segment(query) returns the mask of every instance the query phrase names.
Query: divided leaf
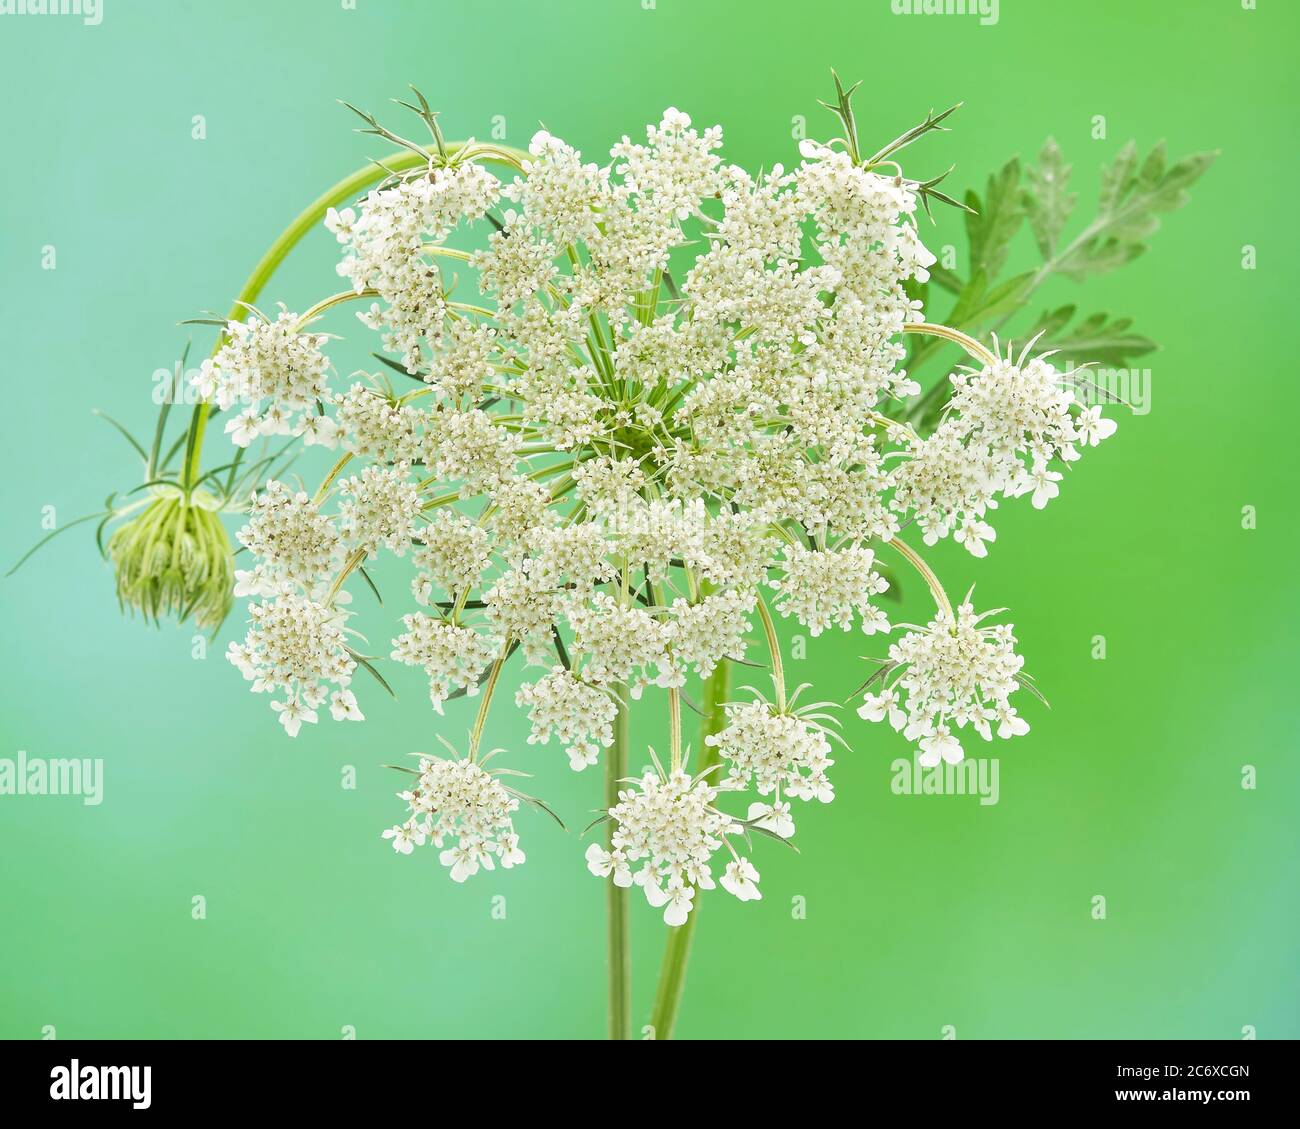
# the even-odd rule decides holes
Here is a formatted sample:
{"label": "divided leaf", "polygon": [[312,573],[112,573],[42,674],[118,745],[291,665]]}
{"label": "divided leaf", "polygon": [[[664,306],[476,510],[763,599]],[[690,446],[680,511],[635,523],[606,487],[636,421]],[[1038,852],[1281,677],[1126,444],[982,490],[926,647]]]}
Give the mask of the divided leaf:
{"label": "divided leaf", "polygon": [[1154,351],[1157,347],[1155,342],[1131,330],[1132,318],[1113,318],[1107,313],[1096,313],[1082,320],[1067,332],[1065,328],[1074,317],[1076,309],[1072,304],[1042,314],[1028,336],[1043,333],[1033,350],[1034,356],[1049,351],[1059,351],[1061,364],[1092,363],[1123,368],[1133,359]]}
{"label": "divided leaf", "polygon": [[960,294],[947,320],[948,325],[967,331],[976,330],[985,324],[1002,318],[1019,310],[1027,300],[1036,272],[1027,272],[1002,281],[990,289],[987,284],[985,272],[980,270],[973,274]]}
{"label": "divided leaf", "polygon": [[983,201],[972,191],[967,192],[966,202],[971,211],[966,217],[966,227],[970,250],[970,269],[972,277],[981,270],[987,278],[996,278],[1004,265],[1010,244],[1025,219],[1025,209],[1020,186],[1021,169],[1019,159],[1014,157],[999,171],[989,176]]}
{"label": "divided leaf", "polygon": [[1161,141],[1139,165],[1136,147],[1130,141],[1103,172],[1097,217],[1054,266],[1057,271],[1077,280],[1114,269],[1131,261],[1145,250],[1145,242],[1159,227],[1159,216],[1184,206],[1189,199],[1187,190],[1217,158],[1217,152],[1195,154],[1167,166],[1165,145]]}
{"label": "divided leaf", "polygon": [[1056,251],[1060,236],[1073,212],[1078,195],[1069,191],[1069,183],[1072,167],[1064,162],[1061,150],[1053,138],[1048,138],[1040,153],[1037,165],[1026,168],[1027,183],[1024,192],[1024,205],[1040,251],[1045,261],[1050,261]]}

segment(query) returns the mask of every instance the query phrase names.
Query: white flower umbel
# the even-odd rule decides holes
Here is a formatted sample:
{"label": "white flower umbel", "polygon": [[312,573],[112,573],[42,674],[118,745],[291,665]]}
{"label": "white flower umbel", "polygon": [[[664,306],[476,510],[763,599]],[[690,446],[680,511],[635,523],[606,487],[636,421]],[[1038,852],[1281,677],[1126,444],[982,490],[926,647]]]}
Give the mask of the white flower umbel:
{"label": "white flower umbel", "polygon": [[891,504],[900,513],[914,512],[928,545],[954,532],[957,540],[975,556],[983,557],[996,532],[984,519],[988,510],[997,507],[996,494],[1011,498],[1030,493],[1033,506],[1039,510],[1058,494],[1062,475],[1051,466],[1077,461],[1081,445],[1095,445],[1115,432],[1116,422],[1103,417],[1099,406],[1085,407],[1078,393],[1086,382],[1078,370],[1059,372],[1045,355],[1029,357],[1037,338],[1026,346],[1018,359],[993,357],[980,370],[962,369],[950,377],[954,390],[941,425],[929,438],[911,440],[891,479],[895,490]]}
{"label": "white flower umbel", "polygon": [[534,683],[523,685],[516,694],[516,704],[528,707],[532,730],[528,742],[546,744],[554,734],[566,748],[572,770],[578,771],[595,764],[600,748],[607,748],[613,743],[613,724],[617,715],[617,704],[607,691],[588,683],[559,664],[549,674]]}
{"label": "white flower umbel", "polygon": [[337,272],[351,281],[357,293],[375,291],[387,306],[374,306],[365,323],[383,334],[385,347],[399,353],[412,373],[416,372],[427,354],[426,336],[438,337],[446,310],[441,272],[427,253],[427,247],[439,245],[459,222],[481,219],[499,197],[499,182],[488,170],[471,162],[447,167],[428,166],[422,173],[369,193],[358,215],[350,208],[340,212],[331,209],[325,221],[348,251]]}
{"label": "white flower umbel", "polygon": [[631,788],[619,791],[619,801],[608,813],[615,825],[608,851],[593,843],[585,853],[591,872],[623,886],[638,884],[650,905],[664,910],[664,922],[675,927],[684,924],[692,908],[696,890],[715,888],[710,859],[724,846],[725,836],[741,833],[741,824],[713,806],[719,789],[677,770],[665,775],[649,771]]}
{"label": "white flower umbel", "polygon": [[1009,701],[1010,695],[1022,685],[1023,658],[1015,653],[1015,638],[1012,625],[983,626],[983,621],[1003,609],[977,614],[970,602],[962,602],[954,615],[942,609],[926,627],[913,629],[890,647],[883,691],[866,693],[858,715],[869,721],[887,720],[910,740],[919,740],[921,765],[932,766],[944,761],[955,764],[963,759],[964,751],[955,732],[969,725],[986,740],[990,740],[994,723],[999,736],[1007,738],[1028,733],[1029,727]]}
{"label": "white flower umbel", "polygon": [[752,627],[750,618],[756,606],[757,594],[751,589],[724,589],[713,594],[705,596],[693,604],[686,599],[675,599],[670,609],[671,644],[673,659],[681,667],[690,666],[699,676],[707,678],[724,658],[743,659],[746,651],[746,638]]}
{"label": "white flower umbel", "polygon": [[421,543],[413,552],[413,563],[420,573],[412,582],[412,591],[418,603],[428,605],[435,588],[452,597],[473,588],[490,563],[490,534],[478,523],[461,514],[442,509],[419,533]]}
{"label": "white flower umbel", "polygon": [[413,848],[429,842],[439,850],[439,860],[458,884],[482,870],[494,870],[497,863],[508,869],[526,861],[511,819],[521,800],[492,773],[470,759],[451,759],[423,756],[419,763],[418,776],[414,786],[398,795],[408,806],[408,820],[381,833],[399,853],[410,854]]}
{"label": "white flower umbel", "polygon": [[[833,629],[890,632],[880,601],[895,556],[915,567],[941,610],[926,627],[904,625],[859,713],[904,729],[926,765],[962,759],[961,730],[1010,736],[1027,730],[1008,699],[1025,681],[1011,628],[986,626],[967,601],[953,613],[941,582],[905,538],[953,538],[978,557],[996,540],[990,516],[1003,499],[1027,493],[1039,508],[1058,491],[1062,470],[1115,429],[1082,395],[1080,371],[1059,372],[1033,343],[1013,361],[958,331],[927,322],[915,294],[935,261],[917,233],[917,203],[939,195],[898,168],[901,144],[864,158],[842,88],[837,111],[846,132],[829,146],[810,141],[758,173],[722,159],[722,132],[671,108],[643,132],[589,158],[549,131],[536,133],[525,156],[492,143],[448,144],[423,100],[417,111],[434,143],[407,142],[367,119],[372,131],[406,146],[377,189],[328,213],[351,289],[320,300],[303,315],[236,322],[200,378],[200,390],[222,408],[244,407],[227,425],[236,442],[289,432],[342,449],[314,495],[287,488],[277,456],[253,457],[248,482],[266,480],[238,537],[253,557],[238,589],[256,598],[248,638],[229,653],[258,690],[270,691],[288,733],[319,718],[362,719],[350,682],[356,667],[383,677],[346,639],[347,582],[366,581],[366,614],[393,616],[391,660],[424,670],[433,707],[474,695],[478,708],[466,756],[422,757],[404,820],[384,834],[401,854],[433,841],[455,880],[523,859],[510,821],[522,798],[479,758],[479,743],[508,662],[529,666],[508,696],[530,719],[530,744],[559,743],[575,771],[602,764],[608,842],[587,849],[588,869],[610,881],[611,922],[626,921],[622,889],[636,884],[673,927],[686,923],[700,892],[719,885],[742,901],[759,898],[758,863],[734,849],[731,837],[791,839],[796,801],[829,803],[837,723],[828,703],[797,704],[803,687],[789,695],[774,609],[814,638]],[[390,355],[331,393],[326,337],[305,330],[319,315],[354,300]],[[914,333],[961,345],[976,366],[951,377],[951,402],[934,404],[904,367]],[[627,780],[632,704],[645,696],[670,731],[667,767]],[[170,508],[151,517],[128,547],[132,576],[148,579],[159,538],[184,553],[186,526]],[[749,664],[756,618],[761,622],[773,697],[734,700],[728,663]],[[707,717],[694,764],[681,730],[685,706]],[[388,555],[408,560],[394,593],[424,610],[391,610]],[[618,928],[611,928],[611,984],[619,978]],[[721,812],[720,796],[746,816]]]}
{"label": "white flower umbel", "polygon": [[870,602],[870,598],[887,590],[889,585],[872,567],[875,560],[873,551],[856,545],[835,551],[814,551],[795,543],[785,548],[782,566],[784,575],[770,585],[781,594],[776,606],[783,616],[793,616],[816,637],[833,624],[847,631],[852,627],[856,614],[865,633],[889,630],[884,612]]}
{"label": "white flower umbel", "polygon": [[329,363],[322,352],[328,336],[301,332],[301,317],[283,310],[273,322],[255,311],[245,322],[231,321],[226,327],[227,341],[212,358],[205,360],[191,382],[201,397],[226,411],[238,404],[244,409],[227,423],[225,429],[237,445],[245,447],[259,435],[302,434],[318,403],[328,403],[331,397],[328,385]]}
{"label": "white flower umbel", "polygon": [[416,518],[422,510],[417,485],[409,480],[409,468],[404,462],[392,467],[368,466],[361,475],[348,478],[340,484],[344,499],[339,508],[339,521],[343,537],[354,550],[372,559],[383,546],[400,557],[410,543]]}
{"label": "white flower umbel", "polygon": [[739,791],[753,785],[762,797],[775,793],[778,803],[782,794],[806,800],[816,799],[828,804],[834,797],[833,787],[827,776],[827,769],[834,764],[827,728],[816,719],[790,709],[779,711],[769,702],[759,699],[751,702],[728,704],[725,708],[726,727],[720,733],[706,737],[706,742],[717,749],[728,769],[726,788]]}
{"label": "white flower umbel", "polygon": [[443,703],[452,692],[461,690],[473,695],[499,648],[498,641],[483,636],[472,629],[437,619],[422,613],[413,613],[402,617],[406,631],[393,640],[392,659],[405,665],[422,667],[429,678],[431,703],[441,715]]}
{"label": "white flower umbel", "polygon": [[423,448],[423,434],[427,421],[427,414],[415,407],[396,402],[380,388],[357,383],[335,401],[338,424],[345,448],[358,455],[388,460],[412,461],[418,459]]}
{"label": "white flower umbel", "polygon": [[272,596],[298,587],[308,592],[342,563],[342,542],[338,531],[303,491],[294,492],[279,481],[271,480],[251,499],[248,524],[236,534],[238,540],[258,562],[252,570],[236,570],[235,596]]}
{"label": "white flower umbel", "polygon": [[598,685],[627,684],[633,696],[639,696],[644,686],[653,683],[665,686],[683,681],[670,655],[671,627],[643,608],[624,606],[610,594],[598,593],[588,602],[569,597],[566,616],[573,633],[574,648],[585,657],[584,675]]}
{"label": "white flower umbel", "polygon": [[254,692],[284,692],[285,698],[271,703],[287,733],[296,737],[303,722],[316,723],[318,708],[328,699],[331,683],[339,688],[344,713],[333,712],[336,720],[360,717],[348,687],[356,664],[348,648],[343,625],[345,612],[298,595],[286,594],[248,607],[252,624],[242,645],[231,641],[226,657],[252,682]]}

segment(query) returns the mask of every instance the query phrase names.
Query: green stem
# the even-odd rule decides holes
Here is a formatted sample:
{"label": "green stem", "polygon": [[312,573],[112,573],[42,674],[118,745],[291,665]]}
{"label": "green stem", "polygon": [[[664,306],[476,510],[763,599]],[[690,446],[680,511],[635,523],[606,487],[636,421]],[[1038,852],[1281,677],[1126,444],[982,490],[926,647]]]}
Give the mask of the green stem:
{"label": "green stem", "polygon": [[[669,930],[650,1021],[656,1039],[671,1039],[684,989],[685,974],[693,938],[701,909],[698,902],[682,926]],[[725,726],[724,706],[729,696],[730,663],[723,658],[706,683],[700,735],[700,760],[697,772],[702,772],[716,765],[719,759],[716,748],[707,744],[705,738],[721,731]]]}
{"label": "green stem", "polygon": [[471,762],[477,761],[483,731],[492,698],[503,666],[510,652],[508,643],[492,665],[486,685],[482,691],[482,696],[470,739],[469,758]]}
{"label": "green stem", "polygon": [[[330,208],[353,200],[363,190],[386,177],[390,172],[397,173],[417,167],[429,158],[413,151],[404,150],[387,157],[382,166],[372,162],[340,181],[310,204],[278,237],[254,268],[240,291],[228,317],[229,322],[246,317],[245,305],[254,303],[274,272],[305,234],[317,226]],[[194,407],[181,484],[189,489],[197,482],[203,440],[212,405],[204,402]],[[501,146],[476,146],[484,160],[518,167],[528,154]],[[462,141],[446,145],[448,154],[454,154],[466,146]],[[220,347],[224,335],[219,335],[216,348]]]}
{"label": "green stem", "polygon": [[786,708],[786,691],[782,658],[778,636],[768,608],[760,594],[757,599],[757,605],[769,650],[772,666],[772,678],[776,695],[776,713],[784,713]]}
{"label": "green stem", "polygon": [[986,366],[996,366],[998,358],[988,348],[972,337],[951,327],[923,322],[906,324],[903,328],[904,334],[916,334],[946,340],[959,345],[974,359]]}
{"label": "green stem", "polygon": [[[631,1038],[631,985],[630,928],[628,890],[608,881],[607,889],[608,1030],[609,1039],[624,1040]],[[616,690],[618,706],[614,742],[606,757],[606,807],[611,808],[618,803],[619,782],[627,776],[629,733],[629,713],[628,692],[625,685],[620,685]],[[613,850],[612,836],[616,826],[612,820],[608,824],[610,841],[607,848]]]}
{"label": "green stem", "polygon": [[947,614],[949,618],[954,618],[951,604],[942,585],[933,571],[920,555],[899,537],[893,537],[887,544],[907,559],[925,580],[939,608]]}

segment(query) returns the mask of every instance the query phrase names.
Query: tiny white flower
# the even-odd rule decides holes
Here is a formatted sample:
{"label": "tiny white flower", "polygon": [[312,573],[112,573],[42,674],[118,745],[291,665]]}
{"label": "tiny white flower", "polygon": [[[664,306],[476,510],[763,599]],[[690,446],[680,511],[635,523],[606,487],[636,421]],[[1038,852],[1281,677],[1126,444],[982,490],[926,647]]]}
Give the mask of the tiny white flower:
{"label": "tiny white flower", "polygon": [[257,426],[258,432],[262,435],[289,435],[293,429],[290,413],[279,402],[273,401],[262,414]]}
{"label": "tiny white flower", "polygon": [[518,864],[522,864],[526,859],[526,854],[518,847],[519,836],[513,832],[502,837],[498,843],[500,860],[502,867],[508,869]]}
{"label": "tiny white flower", "polygon": [[716,884],[712,876],[712,871],[706,861],[691,859],[684,865],[682,873],[684,881],[699,889],[714,889]]}
{"label": "tiny white flower", "polygon": [[1101,416],[1101,405],[1096,405],[1080,412],[1075,424],[1081,442],[1094,447],[1117,431],[1117,421]]}
{"label": "tiny white flower", "polygon": [[663,919],[668,926],[679,927],[685,923],[692,909],[695,890],[692,886],[684,884],[681,880],[676,878],[671,880],[664,894],[665,899]]}
{"label": "tiny white flower", "polygon": [[614,860],[611,854],[596,843],[591,843],[585,853],[589,872],[598,877],[608,877],[614,870]]}
{"label": "tiny white flower", "polygon": [[968,514],[954,535],[955,539],[974,556],[978,558],[986,558],[988,551],[984,543],[996,540],[996,531],[987,523],[974,516]]}
{"label": "tiny white flower", "polygon": [[250,407],[226,422],[225,432],[231,436],[232,442],[241,447],[246,447],[261,434],[259,416],[255,409]]}
{"label": "tiny white flower", "polygon": [[316,723],[318,719],[315,710],[306,708],[298,701],[292,699],[286,702],[272,701],[272,709],[278,713],[280,722],[290,737],[296,737],[303,723]]}
{"label": "tiny white flower", "polygon": [[1018,715],[1014,707],[1007,705],[998,709],[997,716],[999,723],[997,732],[999,737],[1006,738],[1023,735],[1029,732],[1030,728],[1029,724]]}
{"label": "tiny white flower", "polygon": [[638,872],[635,876],[635,883],[641,886],[648,902],[653,908],[662,908],[670,899],[670,894],[663,888],[658,875],[652,870],[647,868]]}
{"label": "tiny white flower", "polygon": [[921,753],[918,757],[918,764],[924,767],[934,767],[942,761],[951,764],[961,763],[965,755],[959,740],[953,736],[947,727],[940,727],[931,735],[920,740]]}
{"label": "tiny white flower", "polygon": [[411,820],[406,823],[398,825],[386,830],[382,834],[382,838],[392,840],[392,845],[395,851],[402,854],[411,854],[415,846],[425,844],[426,836],[423,830]]}
{"label": "tiny white flower", "polygon": [[332,207],[327,210],[325,224],[328,230],[335,234],[339,243],[344,244],[348,243],[352,237],[352,229],[356,222],[356,215],[353,209],[347,208],[340,211]]}
{"label": "tiny white flower", "polygon": [[330,700],[330,710],[332,718],[337,721],[346,720],[361,721],[365,719],[358,706],[355,696],[350,690],[342,689],[332,693]]}
{"label": "tiny white flower", "polygon": [[337,446],[341,431],[339,424],[328,416],[316,414],[304,416],[296,431],[303,439],[305,446],[321,445],[329,450]]}
{"label": "tiny white flower", "polygon": [[892,727],[897,731],[903,729],[907,722],[907,714],[900,708],[898,691],[890,689],[877,694],[868,693],[864,694],[864,703],[857,711],[859,716],[865,720],[876,722],[882,721],[887,717]]}
{"label": "tiny white flower", "polygon": [[442,851],[439,856],[440,862],[445,866],[450,868],[450,876],[456,883],[462,883],[479,871],[479,861],[478,852],[467,847],[459,845]]}
{"label": "tiny white flower", "polygon": [[762,895],[756,884],[760,878],[760,874],[745,857],[729,863],[721,882],[722,887],[741,901],[760,900]]}
{"label": "tiny white flower", "polygon": [[1036,469],[1030,474],[1029,481],[1033,491],[1031,502],[1035,509],[1043,509],[1051,499],[1059,496],[1059,488],[1057,484],[1062,478],[1061,473],[1049,471],[1045,468]]}
{"label": "tiny white flower", "polygon": [[570,767],[574,771],[581,771],[596,764],[598,757],[598,747],[593,744],[571,746],[567,751]]}
{"label": "tiny white flower", "polygon": [[796,832],[795,824],[791,814],[791,805],[779,800],[770,805],[759,801],[749,804],[747,819],[756,825],[770,831],[784,839],[790,838]]}

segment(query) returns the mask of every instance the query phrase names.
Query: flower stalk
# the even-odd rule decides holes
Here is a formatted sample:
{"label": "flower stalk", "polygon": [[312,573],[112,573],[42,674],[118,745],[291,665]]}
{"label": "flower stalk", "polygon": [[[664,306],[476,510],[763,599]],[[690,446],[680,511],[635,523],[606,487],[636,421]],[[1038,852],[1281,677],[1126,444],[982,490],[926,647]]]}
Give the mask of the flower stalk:
{"label": "flower stalk", "polygon": [[[682,926],[668,930],[650,1021],[655,1039],[666,1040],[672,1038],[683,996],[687,966],[699,915],[698,907]],[[720,764],[717,747],[707,743],[707,738],[721,732],[726,724],[724,708],[730,689],[730,662],[723,659],[706,682],[699,737],[700,759],[696,767],[697,774],[707,772]]]}
{"label": "flower stalk", "polygon": [[[628,890],[611,882],[606,886],[607,939],[607,1014],[609,1039],[626,1040],[631,1038],[631,968],[630,923]],[[630,716],[627,688],[619,687],[615,692],[618,713],[615,720],[613,743],[607,751],[605,770],[605,802],[608,809],[618,804],[620,783],[627,775]],[[614,822],[608,824],[609,849],[613,849]]]}

